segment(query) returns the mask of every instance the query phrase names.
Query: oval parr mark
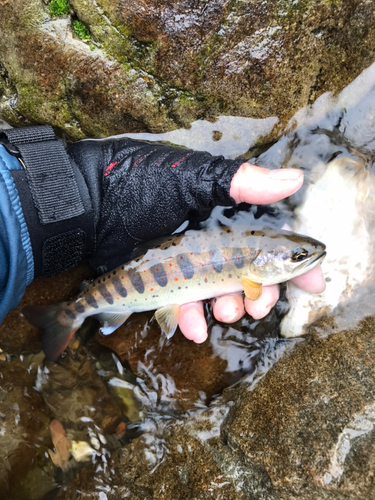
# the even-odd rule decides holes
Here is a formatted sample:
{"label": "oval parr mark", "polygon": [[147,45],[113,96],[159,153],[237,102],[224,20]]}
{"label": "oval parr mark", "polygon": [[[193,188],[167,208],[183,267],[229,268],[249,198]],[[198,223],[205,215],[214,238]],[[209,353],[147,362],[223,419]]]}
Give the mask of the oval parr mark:
{"label": "oval parr mark", "polygon": [[113,298],[112,296],[104,284],[100,284],[98,288],[100,293],[105,300],[110,304],[113,304]]}
{"label": "oval parr mark", "polygon": [[128,276],[134,288],[139,294],[143,294],[145,289],[143,281],[141,277],[140,273],[137,272],[131,269],[128,272]]}
{"label": "oval parr mark", "polygon": [[68,316],[70,319],[75,320],[76,318],[76,314],[72,311],[69,309],[65,309],[64,311],[67,317]]}
{"label": "oval parr mark", "polygon": [[85,307],[80,302],[76,302],[74,308],[75,306],[75,311],[79,313],[80,314],[84,312],[85,311]]}
{"label": "oval parr mark", "polygon": [[94,308],[94,309],[98,309],[98,305],[95,298],[92,294],[88,293],[85,295],[85,299],[88,305]]}
{"label": "oval parr mark", "polygon": [[122,297],[126,297],[127,295],[127,291],[125,287],[123,285],[120,279],[116,276],[112,278],[112,283],[114,286],[117,293]]}
{"label": "oval parr mark", "polygon": [[194,275],[194,268],[192,264],[190,259],[187,254],[183,254],[176,257],[177,263],[185,279],[191,279]]}
{"label": "oval parr mark", "polygon": [[166,286],[168,282],[166,273],[162,265],[160,264],[155,264],[157,265],[153,265],[150,269],[155,280],[157,282],[159,286],[164,287]]}
{"label": "oval parr mark", "polygon": [[211,249],[209,253],[210,255],[210,260],[212,267],[216,273],[218,273],[222,272],[223,268],[223,259],[219,250],[215,248],[216,249]]}
{"label": "oval parr mark", "polygon": [[233,248],[233,261],[235,266],[239,269],[241,269],[244,265],[245,261],[245,257],[241,248]]}

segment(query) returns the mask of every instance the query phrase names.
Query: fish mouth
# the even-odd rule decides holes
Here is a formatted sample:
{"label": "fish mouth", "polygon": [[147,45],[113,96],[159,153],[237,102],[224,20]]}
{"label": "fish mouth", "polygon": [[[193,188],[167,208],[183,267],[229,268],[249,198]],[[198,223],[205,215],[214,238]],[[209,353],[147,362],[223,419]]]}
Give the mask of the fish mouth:
{"label": "fish mouth", "polygon": [[321,262],[325,257],[327,253],[325,250],[324,250],[314,258],[311,260],[306,264],[306,268],[308,268],[312,266],[313,265],[315,266]]}

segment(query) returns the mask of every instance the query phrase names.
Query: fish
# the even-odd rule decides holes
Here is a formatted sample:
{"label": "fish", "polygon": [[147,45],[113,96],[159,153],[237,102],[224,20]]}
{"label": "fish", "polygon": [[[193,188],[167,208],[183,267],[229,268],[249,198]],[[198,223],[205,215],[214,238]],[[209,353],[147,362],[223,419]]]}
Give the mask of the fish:
{"label": "fish", "polygon": [[171,338],[176,331],[181,304],[243,291],[248,299],[257,300],[261,297],[263,286],[280,283],[307,272],[322,261],[326,255],[325,244],[312,238],[287,231],[270,229],[251,228],[240,226],[227,227],[219,226],[197,230],[190,230],[180,235],[171,236],[163,242],[149,249],[143,254],[92,281],[73,300],[50,306],[25,306],[22,311],[27,320],[35,326],[43,330],[42,345],[47,360],[55,361],[67,346],[70,340],[86,318],[92,316],[101,323],[101,332],[105,335],[111,334],[134,313],[155,310],[155,318],[167,338]]}

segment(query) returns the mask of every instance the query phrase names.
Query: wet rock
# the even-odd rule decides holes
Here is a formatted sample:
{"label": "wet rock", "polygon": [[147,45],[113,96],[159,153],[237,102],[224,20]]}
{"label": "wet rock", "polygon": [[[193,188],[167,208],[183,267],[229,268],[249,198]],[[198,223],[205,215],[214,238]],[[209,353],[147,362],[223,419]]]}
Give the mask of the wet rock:
{"label": "wet rock", "polygon": [[374,493],[374,465],[372,456],[374,433],[375,375],[375,317],[362,322],[360,328],[333,335],[325,339],[321,339],[314,335],[305,342],[296,347],[292,354],[276,364],[251,392],[243,392],[241,399],[231,412],[222,432],[230,447],[266,469],[275,487],[285,488],[296,495],[305,490],[304,499],[316,498],[317,491],[324,498],[370,498]]}
{"label": "wet rock", "polygon": [[[374,5],[364,0],[339,2],[311,1],[244,2],[224,0],[190,2],[182,0],[176,2],[105,0],[71,0],[69,15],[51,18],[48,7],[42,0],[26,2],[2,0],[0,26],[0,114],[12,124],[48,123],[65,131],[70,137],[101,136],[118,133],[147,131],[160,132],[183,126],[198,118],[213,118],[221,113],[259,118],[277,115],[285,123],[297,109],[311,102],[326,90],[339,91],[373,61],[375,49]],[[77,18],[87,26],[91,39],[80,40],[72,27]]]}

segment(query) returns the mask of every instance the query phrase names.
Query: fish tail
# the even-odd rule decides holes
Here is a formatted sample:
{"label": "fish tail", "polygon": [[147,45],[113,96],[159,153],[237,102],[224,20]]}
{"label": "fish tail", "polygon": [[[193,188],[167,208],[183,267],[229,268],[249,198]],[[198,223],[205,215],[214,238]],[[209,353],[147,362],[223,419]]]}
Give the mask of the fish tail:
{"label": "fish tail", "polygon": [[35,327],[42,329],[43,333],[42,340],[42,347],[48,361],[55,361],[65,349],[76,331],[83,322],[84,317],[79,325],[76,320],[64,318],[64,325],[59,319],[60,313],[62,308],[62,304],[53,306],[27,306],[23,308],[22,312],[28,321]]}

